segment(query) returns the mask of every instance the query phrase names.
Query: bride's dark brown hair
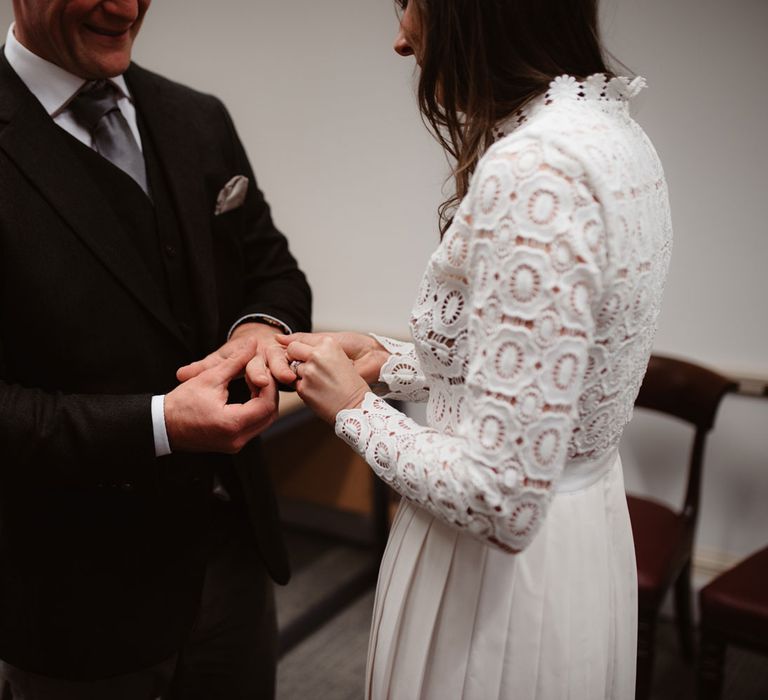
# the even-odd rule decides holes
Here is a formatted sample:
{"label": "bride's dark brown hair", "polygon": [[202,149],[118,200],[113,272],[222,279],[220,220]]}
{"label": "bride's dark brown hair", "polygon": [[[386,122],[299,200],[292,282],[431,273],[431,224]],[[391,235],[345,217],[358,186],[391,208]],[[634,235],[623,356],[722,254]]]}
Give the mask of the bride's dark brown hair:
{"label": "bride's dark brown hair", "polygon": [[566,73],[580,79],[596,73],[610,73],[599,38],[597,0],[398,0],[397,4],[404,9],[410,1],[421,22],[421,71],[418,84],[418,97],[421,113],[437,139],[453,159],[454,194],[440,206],[440,229],[445,233],[458,203],[467,193],[471,176],[482,154],[493,142],[493,129],[499,120],[512,114],[536,96],[544,92],[555,77]]}

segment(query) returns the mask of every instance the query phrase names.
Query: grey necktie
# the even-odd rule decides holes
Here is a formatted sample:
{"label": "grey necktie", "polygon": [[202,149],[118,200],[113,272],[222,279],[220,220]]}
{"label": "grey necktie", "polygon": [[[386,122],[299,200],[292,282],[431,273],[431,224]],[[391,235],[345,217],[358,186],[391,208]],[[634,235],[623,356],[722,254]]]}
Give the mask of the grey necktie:
{"label": "grey necktie", "polygon": [[75,120],[88,130],[92,137],[94,150],[125,172],[139,184],[148,195],[146,171],[143,155],[124,116],[118,107],[119,89],[108,81],[97,81],[86,85],[70,103],[69,109]]}

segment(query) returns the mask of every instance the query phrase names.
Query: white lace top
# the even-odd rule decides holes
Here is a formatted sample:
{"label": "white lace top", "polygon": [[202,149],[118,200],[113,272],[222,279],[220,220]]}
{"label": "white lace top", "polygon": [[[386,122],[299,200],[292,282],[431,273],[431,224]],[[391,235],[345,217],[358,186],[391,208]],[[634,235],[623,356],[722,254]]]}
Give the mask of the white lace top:
{"label": "white lace top", "polygon": [[633,80],[594,75],[582,83],[567,75],[554,80],[547,92],[499,128],[499,139],[484,155],[449,230],[427,265],[410,323],[414,344],[379,338],[391,355],[380,373],[393,399],[428,400],[427,426],[420,425],[370,392],[360,409],[339,412],[335,432],[362,455],[378,475],[401,494],[451,524],[513,553],[524,549],[537,532],[562,473],[614,450],[629,419],[650,354],[671,248],[671,226],[667,189],[661,165],[650,140],[629,114],[628,101],[644,84],[641,78]]}

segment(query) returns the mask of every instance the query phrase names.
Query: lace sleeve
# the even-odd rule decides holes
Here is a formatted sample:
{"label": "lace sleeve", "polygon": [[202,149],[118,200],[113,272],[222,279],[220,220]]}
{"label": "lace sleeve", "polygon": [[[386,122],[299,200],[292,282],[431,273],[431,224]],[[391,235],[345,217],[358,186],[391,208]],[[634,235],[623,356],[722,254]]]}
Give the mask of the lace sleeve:
{"label": "lace sleeve", "polygon": [[[487,154],[478,168],[469,194],[457,214],[466,226],[454,226],[455,235],[466,235],[469,254],[466,263],[467,344],[466,401],[455,435],[420,426],[370,393],[360,409],[339,412],[335,431],[364,457],[377,474],[403,495],[455,526],[512,553],[526,548],[538,530],[565,462],[594,331],[606,254],[601,208],[580,165],[557,149],[535,138],[517,139]],[[595,235],[585,235],[587,220],[595,224]]]}
{"label": "lace sleeve", "polygon": [[386,398],[408,401],[419,402],[427,401],[429,394],[426,378],[421,368],[413,343],[399,341],[371,333],[370,335],[380,343],[391,355],[380,370],[379,381],[386,385],[388,391],[382,395]]}

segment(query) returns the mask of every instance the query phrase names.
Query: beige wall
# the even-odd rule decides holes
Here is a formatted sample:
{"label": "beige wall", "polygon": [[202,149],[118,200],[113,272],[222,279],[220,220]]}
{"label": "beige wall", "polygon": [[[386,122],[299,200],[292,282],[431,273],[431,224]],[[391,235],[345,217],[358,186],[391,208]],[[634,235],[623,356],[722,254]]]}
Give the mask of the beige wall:
{"label": "beige wall", "polygon": [[231,110],[280,227],[290,236],[292,245],[312,283],[316,297],[315,320],[319,328],[376,328],[402,334],[424,262],[437,240],[434,215],[445,170],[441,152],[422,127],[411,91],[412,62],[398,58],[391,49],[396,23],[393,3],[388,0],[282,0],[272,3],[249,0],[155,0],[137,49],[138,61],[223,98]]}
{"label": "beige wall", "polygon": [[[421,126],[413,98],[412,64],[390,51],[396,21],[390,0],[281,0],[272,3],[247,0],[154,0],[135,55],[145,65],[222,98],[230,108],[275,215],[312,282],[316,297],[316,323],[320,327],[374,329],[393,334],[405,334],[407,316],[425,261],[437,241],[435,212],[446,167],[440,152]],[[768,324],[766,320],[768,241],[768,140],[764,127],[768,104],[764,75],[768,57],[764,36],[768,23],[768,3],[759,0],[603,0],[605,38],[615,54],[651,84],[637,104],[637,117],[652,137],[665,165],[671,192],[676,237],[672,268],[657,343],[658,350],[702,360],[720,368],[768,375]],[[727,559],[768,542],[768,402],[742,398],[727,399],[710,447],[699,544],[704,553]],[[624,446],[628,486],[673,501],[677,495],[670,476],[672,447],[641,418],[631,426]],[[654,469],[639,470],[637,463],[649,459],[653,449]],[[3,0],[0,19],[7,26],[10,2]]]}

